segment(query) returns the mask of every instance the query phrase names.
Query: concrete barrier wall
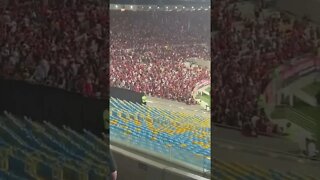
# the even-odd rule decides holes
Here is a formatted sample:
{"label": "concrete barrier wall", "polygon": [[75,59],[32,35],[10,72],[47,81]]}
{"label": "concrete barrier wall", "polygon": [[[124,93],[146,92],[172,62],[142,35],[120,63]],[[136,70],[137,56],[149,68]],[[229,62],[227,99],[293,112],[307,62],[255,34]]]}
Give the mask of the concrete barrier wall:
{"label": "concrete barrier wall", "polygon": [[129,101],[135,103],[142,104],[142,99],[143,93],[139,93],[129,90],[121,88],[111,87],[110,88],[110,96],[114,98],[119,98],[117,99]]}
{"label": "concrete barrier wall", "polygon": [[30,83],[24,81],[6,80],[0,79],[0,111],[2,112],[5,110],[19,116],[25,116],[29,117],[35,121],[41,121],[45,120],[53,124],[58,127],[67,126],[78,132],[82,132],[83,129],[86,129],[98,136],[100,136],[102,132],[105,132],[105,123],[103,119],[103,111],[108,108],[108,100],[85,97],[80,94],[66,91],[62,89]]}
{"label": "concrete barrier wall", "polygon": [[177,169],[173,167],[169,167],[149,159],[142,157],[120,148],[111,145],[110,148],[111,149],[117,165],[118,173],[118,180],[131,180],[135,179],[144,180],[210,180],[205,178]]}

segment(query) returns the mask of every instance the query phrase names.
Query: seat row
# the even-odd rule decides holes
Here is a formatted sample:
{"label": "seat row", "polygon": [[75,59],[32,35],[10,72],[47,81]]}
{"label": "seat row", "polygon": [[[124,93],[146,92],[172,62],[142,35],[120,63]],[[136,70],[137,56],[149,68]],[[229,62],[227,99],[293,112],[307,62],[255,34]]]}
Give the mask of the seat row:
{"label": "seat row", "polygon": [[88,131],[84,131],[84,135],[81,135],[67,127],[60,129],[47,122],[39,123],[34,122],[29,119],[20,119],[6,112],[6,116],[0,116],[0,178],[6,179],[10,178],[15,179],[78,179],[82,180],[97,179],[108,179],[110,174],[109,165],[109,155],[106,150],[109,146]]}
{"label": "seat row", "polygon": [[110,129],[111,139],[120,142],[126,142],[134,147],[150,151],[161,156],[168,157],[172,160],[176,160],[186,162],[192,165],[209,170],[211,162],[210,135],[210,127],[203,125],[207,119],[197,116],[180,113],[144,106],[137,104],[116,99],[111,99],[110,118]]}

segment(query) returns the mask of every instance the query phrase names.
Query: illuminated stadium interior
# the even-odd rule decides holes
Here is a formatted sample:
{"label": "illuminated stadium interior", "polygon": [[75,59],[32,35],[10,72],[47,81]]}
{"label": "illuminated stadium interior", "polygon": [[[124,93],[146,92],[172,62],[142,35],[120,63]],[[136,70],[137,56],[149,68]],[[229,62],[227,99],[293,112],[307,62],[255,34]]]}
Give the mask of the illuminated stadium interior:
{"label": "illuminated stadium interior", "polygon": [[[110,58],[111,63],[110,74],[111,86],[114,87],[127,89],[148,95],[147,105],[143,105],[115,98],[110,99],[110,133],[111,143],[119,143],[166,160],[170,162],[184,165],[209,176],[211,167],[211,142],[210,137],[211,131],[209,111],[210,107],[210,53],[209,48],[210,38],[210,5],[208,1],[204,3],[180,2],[176,4],[138,4],[115,3],[110,5]],[[197,108],[193,111],[186,110],[191,105]]]}

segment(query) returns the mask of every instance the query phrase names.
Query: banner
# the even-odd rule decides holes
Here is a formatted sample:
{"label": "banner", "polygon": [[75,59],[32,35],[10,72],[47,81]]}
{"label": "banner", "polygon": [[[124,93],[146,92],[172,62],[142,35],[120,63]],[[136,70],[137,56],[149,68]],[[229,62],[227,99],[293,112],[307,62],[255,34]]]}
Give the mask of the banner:
{"label": "banner", "polygon": [[318,57],[310,57],[295,61],[291,61],[290,65],[283,65],[275,69],[273,72],[272,80],[270,82],[267,86],[264,93],[265,102],[268,104],[273,103],[275,103],[277,90],[286,85],[291,83],[293,81],[298,77],[305,75],[309,73],[320,69],[320,58]]}
{"label": "banner", "polygon": [[201,82],[196,83],[195,87],[193,91],[193,94],[197,92],[197,91],[203,87],[211,84],[210,80],[206,80],[208,79],[204,80],[199,81]]}
{"label": "banner", "polygon": [[301,76],[308,73],[313,71],[319,69],[320,62],[320,58],[316,57],[314,58],[308,58],[303,60],[297,61],[289,65],[286,65],[280,66],[280,70],[279,68],[281,79],[284,80],[291,78],[295,76]]}
{"label": "banner", "polygon": [[200,88],[204,86],[210,85],[211,81],[210,83],[210,80],[203,80],[201,81],[197,83],[196,83],[195,87],[199,89]]}

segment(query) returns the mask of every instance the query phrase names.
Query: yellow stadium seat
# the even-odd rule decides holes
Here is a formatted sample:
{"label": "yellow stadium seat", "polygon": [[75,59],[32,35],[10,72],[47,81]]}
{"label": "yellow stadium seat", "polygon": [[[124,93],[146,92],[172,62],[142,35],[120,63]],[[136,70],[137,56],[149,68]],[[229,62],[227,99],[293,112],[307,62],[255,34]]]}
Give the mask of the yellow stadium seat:
{"label": "yellow stadium seat", "polygon": [[183,148],[184,148],[188,145],[184,144],[179,145]]}

